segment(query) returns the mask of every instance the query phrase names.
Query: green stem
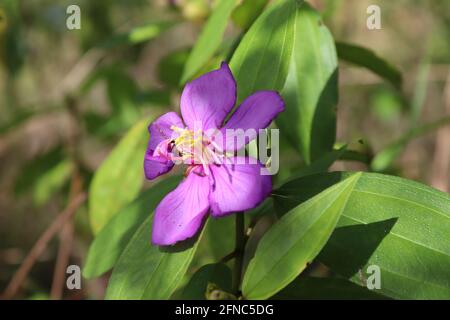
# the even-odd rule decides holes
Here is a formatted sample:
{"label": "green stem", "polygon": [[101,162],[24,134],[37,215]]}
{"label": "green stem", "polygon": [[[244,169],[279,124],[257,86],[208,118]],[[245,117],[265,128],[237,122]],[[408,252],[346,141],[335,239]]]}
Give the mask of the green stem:
{"label": "green stem", "polygon": [[232,287],[233,291],[238,297],[240,288],[244,252],[246,239],[245,236],[245,223],[244,216],[243,212],[239,212],[235,214],[236,219],[235,252],[235,257],[233,275],[233,282]]}
{"label": "green stem", "polygon": [[236,254],[234,250],[233,252],[230,253],[220,259],[221,264],[222,263],[225,263],[231,260],[235,257]]}

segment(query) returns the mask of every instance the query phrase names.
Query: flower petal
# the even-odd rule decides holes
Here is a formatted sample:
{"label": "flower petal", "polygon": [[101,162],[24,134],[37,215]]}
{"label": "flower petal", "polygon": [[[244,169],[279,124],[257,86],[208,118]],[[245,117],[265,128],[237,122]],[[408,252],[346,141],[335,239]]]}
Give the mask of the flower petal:
{"label": "flower petal", "polygon": [[[221,129],[221,133],[226,142],[224,147],[222,147],[220,139],[217,141],[218,145],[228,151],[233,151],[241,149],[245,145],[257,137],[259,130],[268,127],[272,121],[280,112],[284,111],[284,102],[280,95],[275,91],[258,91],[245,99],[239,107],[238,107],[229,120]],[[227,129],[231,129],[236,130],[233,135],[227,134]]]}
{"label": "flower petal", "polygon": [[[270,193],[272,189],[271,177],[265,167],[252,158],[254,164],[250,164],[250,158],[246,157],[235,157],[229,159],[229,163],[218,166],[214,165],[210,165],[212,186],[209,198],[211,206],[211,214],[216,217],[223,216],[234,212],[248,210],[253,208],[260,204]],[[260,173],[265,170],[266,176]]]}
{"label": "flower petal", "polygon": [[144,160],[144,172],[147,179],[151,180],[171,170],[174,165],[172,161],[169,160],[168,155],[169,141],[177,136],[176,132],[172,131],[170,126],[185,127],[180,117],[174,112],[168,112],[160,117],[150,124],[148,129],[150,134],[150,137]]}
{"label": "flower petal", "polygon": [[188,127],[193,130],[196,129],[211,129],[220,128],[225,118],[233,107],[236,101],[236,83],[230,69],[226,63],[222,63],[220,68],[204,75],[187,84],[184,89],[181,98],[181,111],[183,119]]}
{"label": "flower petal", "polygon": [[175,132],[171,130],[171,126],[175,126],[177,127],[184,128],[183,122],[179,116],[174,112],[168,112],[160,117],[150,124],[148,129],[150,134],[150,138],[148,148],[152,152],[154,152],[159,144],[163,141],[169,139],[175,138],[177,136]]}
{"label": "flower petal", "polygon": [[205,176],[201,176],[193,171],[182,181],[178,187],[167,195],[161,202],[156,209],[152,229],[152,243],[158,245],[171,245],[194,236],[201,226],[203,219],[207,213],[209,208],[208,196],[210,191],[209,179]]}
{"label": "flower petal", "polygon": [[166,158],[165,157],[157,156],[152,156],[148,154],[146,154],[144,161],[144,169],[145,177],[150,180],[154,179],[163,174],[166,173],[171,170],[174,165],[174,163]]}

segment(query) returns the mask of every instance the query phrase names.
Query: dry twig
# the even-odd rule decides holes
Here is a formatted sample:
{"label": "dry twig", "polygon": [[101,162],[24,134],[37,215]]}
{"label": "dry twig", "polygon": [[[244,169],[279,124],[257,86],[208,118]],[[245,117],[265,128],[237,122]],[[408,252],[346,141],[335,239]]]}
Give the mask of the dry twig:
{"label": "dry twig", "polygon": [[87,197],[86,193],[80,193],[72,200],[66,208],[54,221],[41,236],[30,251],[19,268],[14,275],[1,297],[3,299],[12,299],[16,294],[22,285],[33,266],[38,258],[44,251],[50,241],[61,228],[71,219],[78,209],[85,201]]}

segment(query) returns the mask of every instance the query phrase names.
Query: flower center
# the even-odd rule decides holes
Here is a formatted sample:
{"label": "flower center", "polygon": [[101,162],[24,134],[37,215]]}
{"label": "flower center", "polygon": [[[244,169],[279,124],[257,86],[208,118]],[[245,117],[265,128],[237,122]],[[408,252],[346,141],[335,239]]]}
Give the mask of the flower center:
{"label": "flower center", "polygon": [[214,163],[220,164],[222,161],[223,155],[215,151],[218,147],[211,138],[204,134],[203,130],[198,130],[195,132],[186,128],[180,128],[172,125],[171,129],[180,135],[172,141],[173,145],[172,153],[175,161],[180,160],[187,164],[192,165],[198,164],[203,166],[207,175],[209,171],[207,165]]}

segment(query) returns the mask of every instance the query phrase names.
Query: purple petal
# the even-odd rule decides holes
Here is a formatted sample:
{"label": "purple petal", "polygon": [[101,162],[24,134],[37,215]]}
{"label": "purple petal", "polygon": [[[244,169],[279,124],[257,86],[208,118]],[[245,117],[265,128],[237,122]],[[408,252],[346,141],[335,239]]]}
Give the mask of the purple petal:
{"label": "purple petal", "polygon": [[[274,91],[258,91],[245,99],[233,114],[229,120],[221,130],[221,134],[226,142],[224,150],[231,151],[238,150],[257,137],[259,130],[268,127],[272,121],[280,112],[284,111],[284,102],[279,94]],[[227,135],[227,129],[231,129],[236,130],[232,136],[229,130]],[[220,139],[216,142],[223,148]]]}
{"label": "purple petal", "polygon": [[262,175],[261,170],[268,174],[267,170],[260,163],[256,163],[256,159],[252,159],[254,164],[249,164],[250,158],[246,157],[235,157],[229,159],[229,163],[218,166],[214,165],[210,165],[212,186],[209,198],[211,206],[211,214],[216,217],[223,216],[234,212],[248,210],[253,208],[260,204],[270,193],[272,189],[271,175]]}
{"label": "purple petal", "polygon": [[236,83],[230,69],[226,63],[222,63],[219,69],[205,74],[189,83],[184,88],[181,98],[181,111],[183,119],[190,129],[201,129],[220,128],[225,118],[233,107],[236,101]]}
{"label": "purple petal", "polygon": [[177,127],[184,128],[183,122],[179,116],[174,112],[168,112],[160,117],[150,124],[148,129],[150,134],[150,138],[148,148],[151,152],[155,151],[156,147],[163,141],[165,140],[174,138],[174,133],[172,129],[171,131],[171,126],[175,126]]}
{"label": "purple petal", "polygon": [[159,156],[155,157],[148,154],[146,154],[144,161],[144,169],[145,177],[150,180],[154,179],[163,174],[166,173],[171,170],[174,165],[174,163],[166,158],[164,157]]}
{"label": "purple petal", "polygon": [[176,137],[176,135],[174,131],[170,129],[172,125],[179,127],[184,127],[184,126],[179,116],[174,112],[168,112],[160,117],[150,124],[148,129],[150,134],[150,137],[144,160],[144,172],[147,179],[151,180],[171,170],[174,165],[168,158],[169,146],[168,144],[170,140]]}
{"label": "purple petal", "polygon": [[209,208],[208,196],[210,191],[209,179],[205,176],[201,176],[193,171],[184,179],[176,189],[168,194],[161,202],[156,209],[152,229],[152,243],[158,245],[172,245],[179,241],[185,240],[195,235],[201,226],[203,219],[207,213]]}

